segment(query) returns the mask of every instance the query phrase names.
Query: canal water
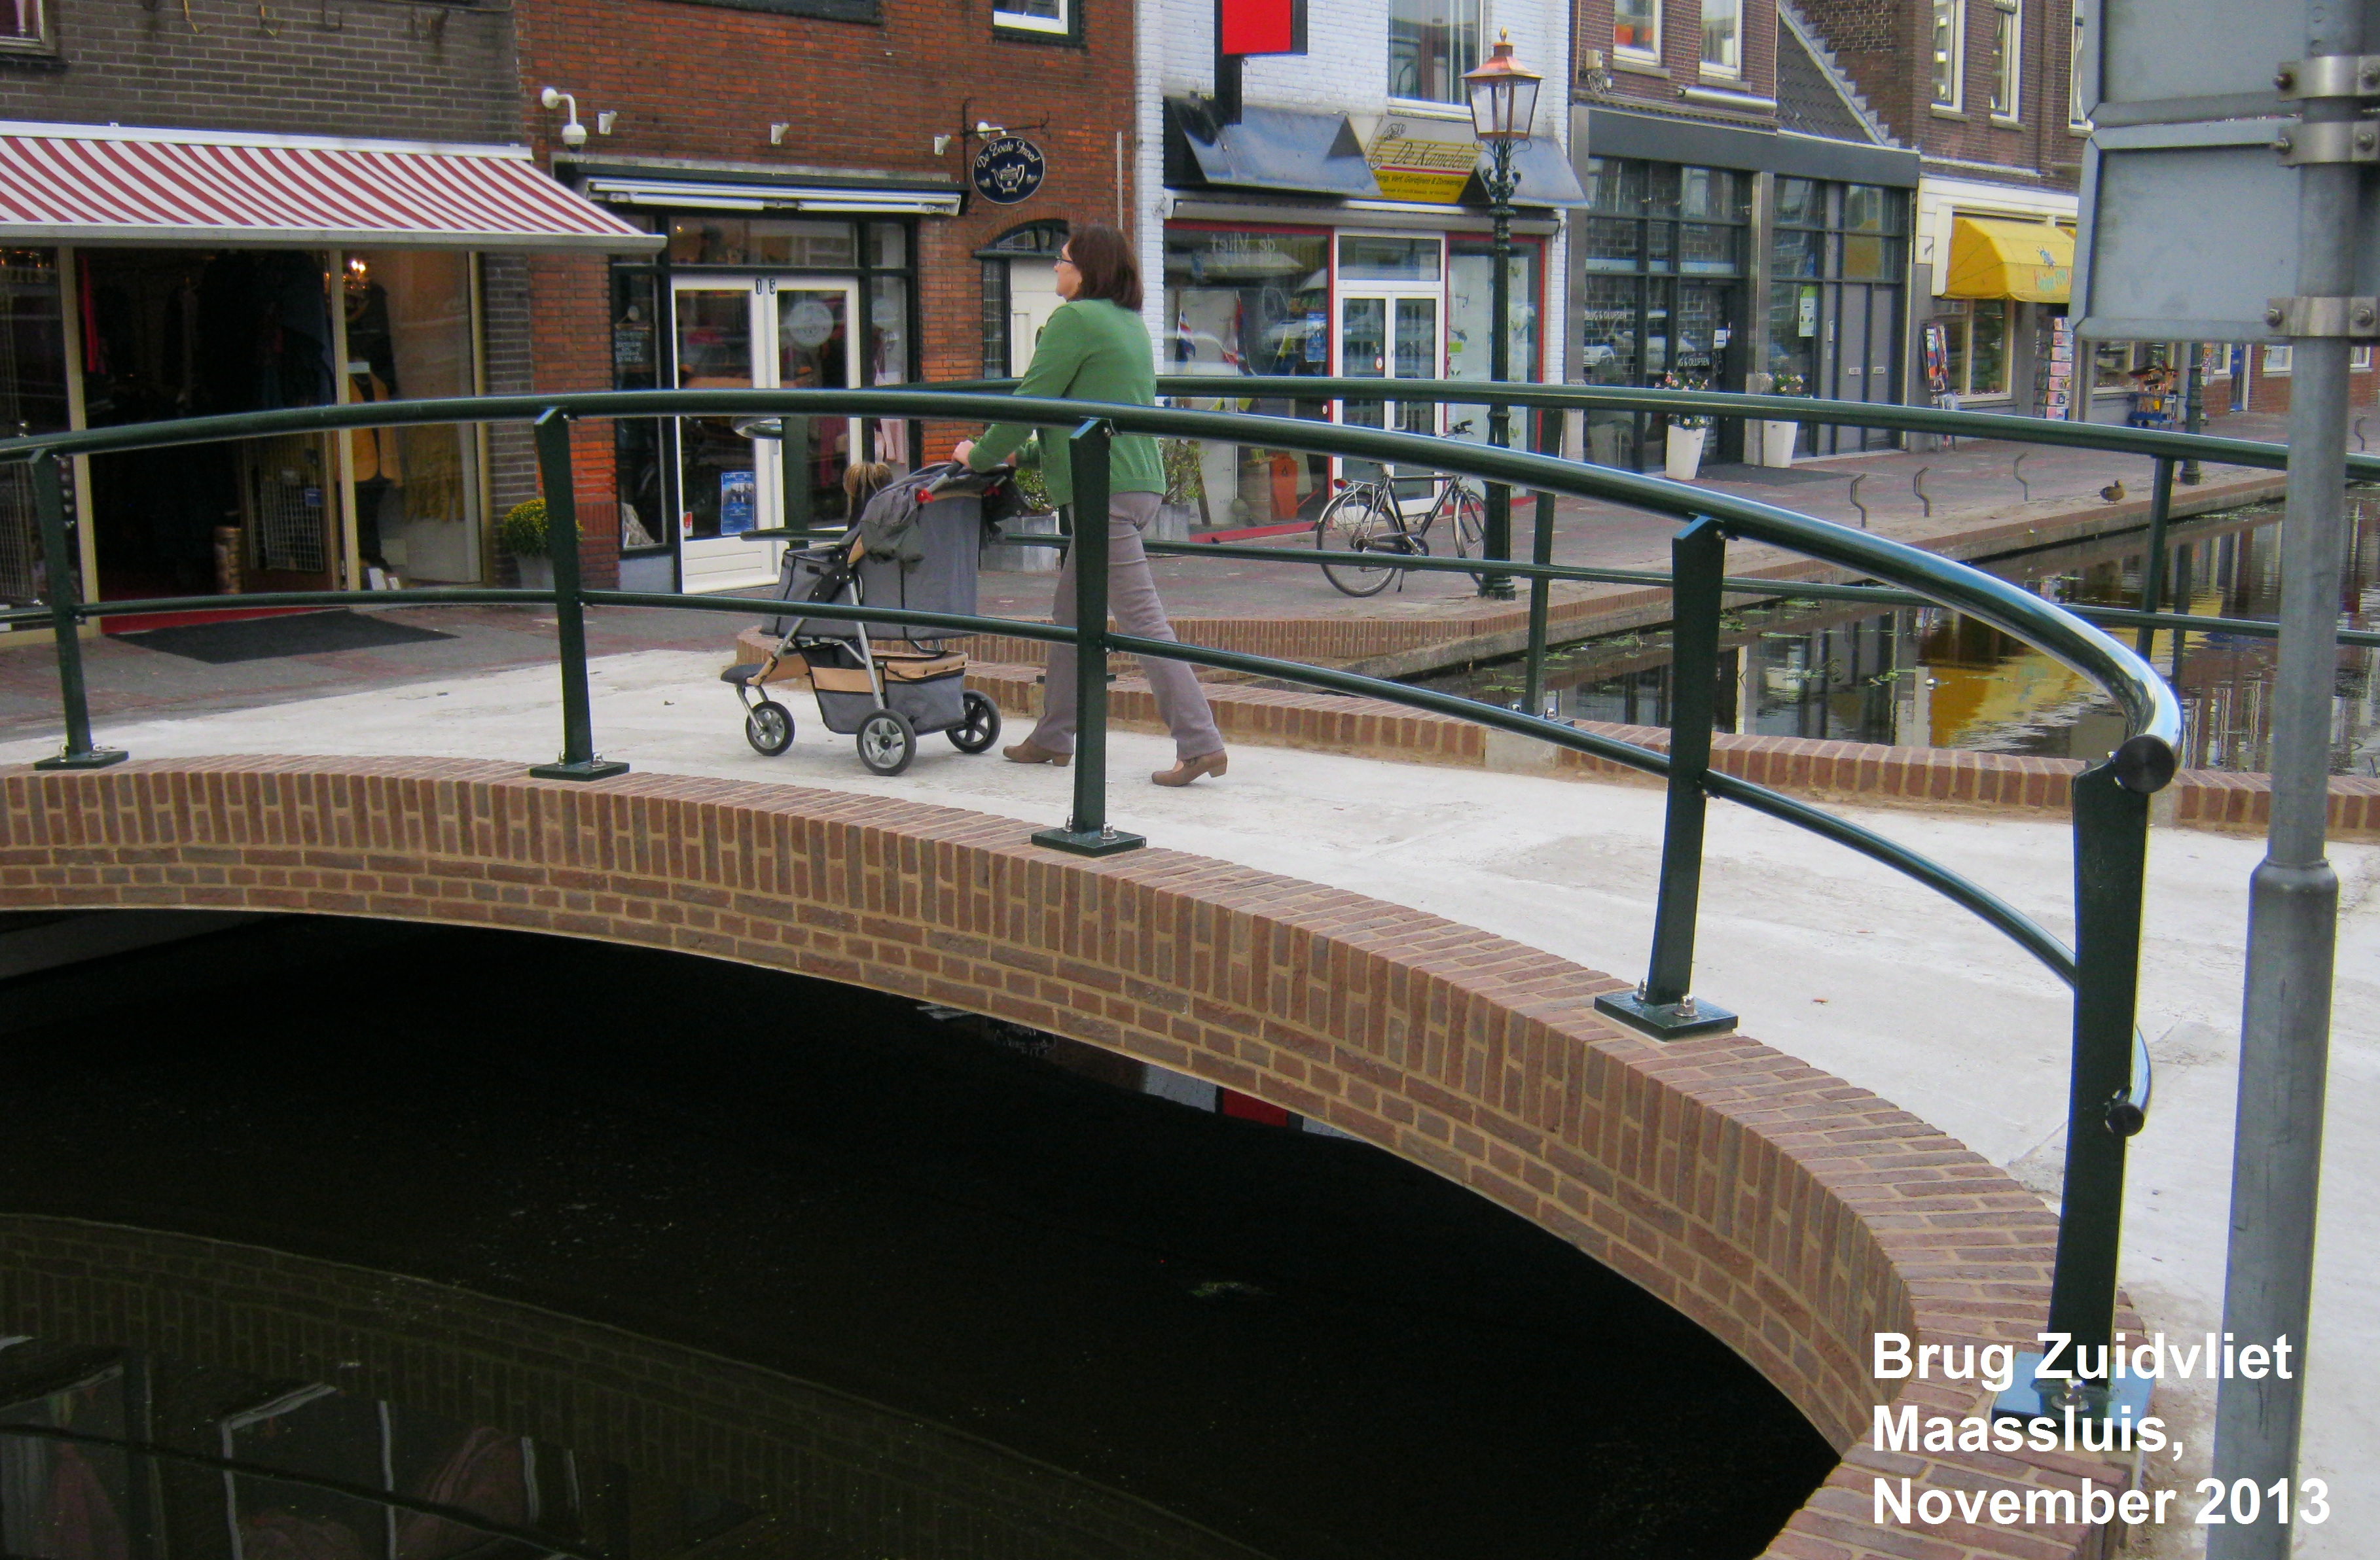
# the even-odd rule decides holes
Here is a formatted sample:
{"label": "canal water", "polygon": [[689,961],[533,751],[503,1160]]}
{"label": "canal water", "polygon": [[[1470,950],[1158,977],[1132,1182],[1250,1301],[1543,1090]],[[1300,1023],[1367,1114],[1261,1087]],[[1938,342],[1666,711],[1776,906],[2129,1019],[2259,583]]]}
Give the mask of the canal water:
{"label": "canal water", "polygon": [[[2094,760],[2107,756],[2124,735],[2120,712],[2088,680],[2025,644],[1956,611],[1919,608],[1873,614],[1840,603],[1792,599],[1730,611],[1724,620],[1716,727],[1730,732]],[[2183,767],[2258,772],[2267,768],[2276,653],[2271,638],[2157,630],[2149,644],[2150,660],[2173,682],[2185,713]],[[2168,534],[2166,600],[2198,615],[2271,619],[2278,613],[2279,506],[2259,505],[2177,525]],[[1597,721],[1664,726],[1669,720],[1669,637],[1665,631],[1583,641],[1548,656],[1546,714]],[[2137,607],[2146,557],[2143,532],[1982,562],[1977,565],[2054,601]],[[2370,649],[2342,649],[2338,660],[2332,766],[2335,773],[2380,776],[2380,690]],[[2350,496],[2351,547],[2338,595],[2341,627],[2368,628],[2380,622],[2380,496]],[[1520,659],[1445,671],[1415,681],[1514,707],[1524,691]],[[2137,645],[2137,630],[2109,631]]]}
{"label": "canal water", "polygon": [[660,953],[520,936],[287,916],[0,986],[0,1552],[16,1560],[368,1560],[1047,1556],[1720,1560],[1755,1554],[1836,1460],[1778,1393],[1718,1342],[1572,1248],[1439,1178],[1348,1138],[1184,1104],[1165,1077],[1039,1035],[841,986]]}

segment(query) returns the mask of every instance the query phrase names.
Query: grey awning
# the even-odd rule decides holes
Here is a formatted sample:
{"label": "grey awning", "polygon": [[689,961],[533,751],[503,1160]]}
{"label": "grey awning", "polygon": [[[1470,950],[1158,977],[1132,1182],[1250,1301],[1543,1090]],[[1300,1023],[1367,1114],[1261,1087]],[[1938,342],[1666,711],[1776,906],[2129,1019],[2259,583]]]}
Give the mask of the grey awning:
{"label": "grey awning", "polygon": [[[1568,157],[1561,147],[1548,137],[1534,137],[1516,145],[1513,163],[1520,176],[1513,204],[1527,207],[1584,207],[1589,203]],[[1490,198],[1476,172],[1463,191],[1463,205],[1488,205]],[[1488,152],[1482,147],[1479,164],[1484,167],[1488,162]]]}
{"label": "grey awning", "polygon": [[1343,115],[1305,114],[1247,104],[1238,124],[1217,125],[1207,103],[1191,98],[1166,101],[1168,183],[1176,187],[1206,187],[1298,193],[1345,199],[1378,199],[1381,193],[1351,125]]}

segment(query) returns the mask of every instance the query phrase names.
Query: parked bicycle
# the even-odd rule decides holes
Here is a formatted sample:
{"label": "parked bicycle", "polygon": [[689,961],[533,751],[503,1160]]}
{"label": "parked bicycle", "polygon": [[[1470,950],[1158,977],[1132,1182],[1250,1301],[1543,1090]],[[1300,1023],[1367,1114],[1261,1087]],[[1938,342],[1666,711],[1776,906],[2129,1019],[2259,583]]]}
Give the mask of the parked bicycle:
{"label": "parked bicycle", "polygon": [[[1436,478],[1437,490],[1429,508],[1416,519],[1408,516],[1395,491],[1395,480],[1384,470],[1379,478],[1363,481],[1342,481],[1316,520],[1315,538],[1318,550],[1409,556],[1429,556],[1428,534],[1442,515],[1449,518],[1456,557],[1481,556],[1486,515],[1484,500],[1478,490],[1458,478]],[[1376,595],[1405,572],[1389,564],[1321,563],[1324,576],[1343,594],[1359,598]],[[1473,424],[1467,420],[1450,428],[1450,434],[1466,433]]]}

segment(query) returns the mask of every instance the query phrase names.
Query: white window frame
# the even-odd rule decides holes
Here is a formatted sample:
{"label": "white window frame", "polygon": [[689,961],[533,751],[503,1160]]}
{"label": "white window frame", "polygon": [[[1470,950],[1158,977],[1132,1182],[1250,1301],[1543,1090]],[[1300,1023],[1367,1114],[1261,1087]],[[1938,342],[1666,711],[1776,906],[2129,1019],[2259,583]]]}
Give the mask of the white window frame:
{"label": "white window frame", "polygon": [[[1459,73],[1455,79],[1455,97],[1447,100],[1406,97],[1390,92],[1390,101],[1402,109],[1416,109],[1425,113],[1449,116],[1468,117],[1468,96]],[[1477,35],[1472,54],[1475,62],[1483,63],[1488,56],[1491,23],[1489,0],[1474,0],[1477,7]],[[1393,6],[1382,6],[1382,16],[1392,30],[1394,23]],[[1393,67],[1392,44],[1389,57]],[[1065,4],[1074,4],[1076,0],[1061,0]],[[1447,0],[1451,5],[1458,0]]]}
{"label": "white window frame", "polygon": [[2263,347],[2260,370],[2263,375],[2272,377],[2289,376],[2293,370],[2293,345],[2287,343],[2265,343]]}
{"label": "white window frame", "polygon": [[2351,371],[2369,371],[2373,369],[2374,346],[2368,343],[2351,346],[2350,363]]}
{"label": "white window frame", "polygon": [[1990,114],[1995,122],[2017,124],[2022,116],[2023,31],[2022,0],[1994,0],[1994,53]]}
{"label": "white window frame", "polygon": [[2084,79],[2084,45],[2086,34],[2086,0],[2071,0],[2071,31],[2070,41],[2070,77],[2068,104],[2068,127],[2075,131],[2088,131],[2093,126],[2082,108]]}
{"label": "white window frame", "polygon": [[[1700,75],[1741,79],[1742,69],[1743,22],[1744,0],[1701,0],[1702,35],[1699,44],[1701,50]],[[1713,60],[1708,54],[1710,36],[1707,25],[1715,8],[1731,13],[1732,26],[1728,37],[1728,53],[1733,57],[1724,60]]]}
{"label": "white window frame", "polygon": [[1612,46],[1615,57],[1623,60],[1658,65],[1661,60],[1665,40],[1665,0],[1649,0],[1653,38],[1650,49],[1619,44],[1617,38],[1617,6],[1615,2],[1615,34]]}
{"label": "white window frame", "polygon": [[1078,0],[1056,0],[1060,15],[1055,18],[1035,17],[1006,8],[1006,0],[992,0],[991,18],[995,30],[1059,37],[1072,37]]}
{"label": "white window frame", "polygon": [[13,6],[30,12],[34,26],[30,36],[0,38],[0,53],[27,54],[48,54],[54,52],[50,0],[6,0]]}
{"label": "white window frame", "polygon": [[[1960,112],[1963,107],[1964,50],[1967,18],[1966,0],[1934,0],[1935,26],[1929,42],[1929,90],[1932,93],[1932,107],[1952,113]],[[1931,41],[1941,33],[1940,19],[1947,11],[1950,21],[1948,68],[1948,97],[1941,96],[1940,82],[1933,68],[1937,62],[1931,51]]]}

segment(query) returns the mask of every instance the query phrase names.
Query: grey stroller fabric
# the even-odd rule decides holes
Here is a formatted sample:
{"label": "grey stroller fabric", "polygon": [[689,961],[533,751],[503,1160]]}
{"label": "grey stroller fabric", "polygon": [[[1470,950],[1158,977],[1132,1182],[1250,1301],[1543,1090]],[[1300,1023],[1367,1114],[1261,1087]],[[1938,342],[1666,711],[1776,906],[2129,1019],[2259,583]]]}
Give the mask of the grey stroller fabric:
{"label": "grey stroller fabric", "polygon": [[[857,525],[832,544],[785,553],[777,597],[792,603],[812,599],[815,588],[842,566],[856,540],[868,549],[856,570],[859,601],[871,605],[965,615],[976,613],[983,498],[976,492],[948,491],[920,502],[924,486],[954,468],[938,464],[908,475],[873,496]],[[795,632],[805,637],[856,639],[862,626],[850,622],[782,617],[770,623],[771,633]],[[936,640],[953,637],[950,630],[877,623],[865,626],[870,640]],[[834,599],[850,600],[848,592],[837,592]]]}

